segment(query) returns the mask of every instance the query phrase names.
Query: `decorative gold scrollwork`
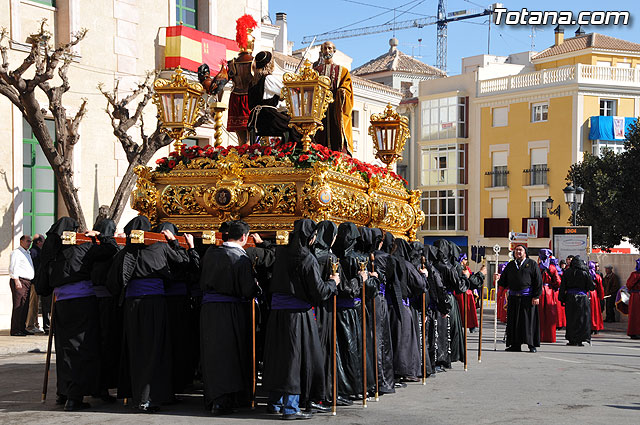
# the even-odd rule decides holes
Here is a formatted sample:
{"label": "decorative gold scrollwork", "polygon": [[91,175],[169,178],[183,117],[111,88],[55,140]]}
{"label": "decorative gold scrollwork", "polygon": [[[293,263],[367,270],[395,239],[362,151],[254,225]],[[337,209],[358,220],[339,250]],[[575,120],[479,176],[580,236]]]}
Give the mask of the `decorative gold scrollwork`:
{"label": "decorative gold scrollwork", "polygon": [[138,177],[134,190],[132,191],[130,203],[132,209],[136,210],[142,215],[146,216],[150,220],[152,224],[156,222],[158,213],[157,211],[158,193],[155,185],[152,180],[152,173],[149,167],[139,165],[134,168],[134,172]]}
{"label": "decorative gold scrollwork", "polygon": [[264,195],[256,205],[253,210],[254,213],[273,213],[294,214],[296,209],[297,197],[296,187],[294,183],[285,183],[281,184],[271,184],[259,185],[263,189]]}
{"label": "decorative gold scrollwork", "polygon": [[161,202],[163,210],[169,215],[206,215],[207,213],[206,209],[200,205],[196,197],[200,192],[203,186],[173,185],[167,185],[163,191],[161,197]]}

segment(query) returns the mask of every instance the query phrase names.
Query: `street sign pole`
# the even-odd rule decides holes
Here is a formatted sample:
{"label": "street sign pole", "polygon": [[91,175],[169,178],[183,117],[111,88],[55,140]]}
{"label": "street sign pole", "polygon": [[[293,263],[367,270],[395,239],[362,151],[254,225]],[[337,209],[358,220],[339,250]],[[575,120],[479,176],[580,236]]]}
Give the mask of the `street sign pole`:
{"label": "street sign pole", "polygon": [[[494,319],[494,351],[497,351],[497,325],[498,303],[498,293],[497,280],[494,279],[494,295],[495,299],[494,306],[495,304]],[[493,250],[495,254],[495,274],[498,274],[500,246],[497,244],[493,246]]]}

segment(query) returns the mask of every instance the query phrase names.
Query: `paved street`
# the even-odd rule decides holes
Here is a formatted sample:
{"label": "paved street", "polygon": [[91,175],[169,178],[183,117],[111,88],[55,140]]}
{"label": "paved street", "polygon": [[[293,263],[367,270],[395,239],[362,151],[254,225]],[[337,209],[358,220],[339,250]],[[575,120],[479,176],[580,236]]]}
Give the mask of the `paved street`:
{"label": "paved street", "polygon": [[[596,336],[592,347],[566,347],[563,332],[558,332],[558,344],[544,344],[537,353],[506,353],[501,342],[505,327],[499,326],[498,351],[493,352],[493,329],[492,314],[486,314],[482,363],[477,362],[477,333],[471,335],[469,346],[472,350],[467,373],[459,363],[451,370],[427,381],[427,385],[413,384],[395,394],[382,397],[378,403],[370,402],[368,408],[352,407],[339,409],[337,417],[319,415],[306,423],[375,424],[401,423],[406,424],[499,424],[508,423],[531,424],[640,424],[640,342],[628,339],[621,324]],[[263,405],[256,412],[244,411],[235,416],[216,419],[203,411],[201,396],[184,397],[182,404],[165,407],[161,413],[147,416],[133,414],[121,404],[107,405],[98,400],[89,400],[94,408],[80,413],[65,413],[55,403],[55,369],[51,374],[49,397],[46,404],[40,403],[44,361],[44,353],[0,354],[0,424],[27,423],[68,423],[72,424],[107,423],[202,423],[241,424],[275,420],[279,417],[265,414]],[[42,347],[46,346],[44,337],[37,337]],[[0,337],[0,343],[5,345],[8,337]]]}

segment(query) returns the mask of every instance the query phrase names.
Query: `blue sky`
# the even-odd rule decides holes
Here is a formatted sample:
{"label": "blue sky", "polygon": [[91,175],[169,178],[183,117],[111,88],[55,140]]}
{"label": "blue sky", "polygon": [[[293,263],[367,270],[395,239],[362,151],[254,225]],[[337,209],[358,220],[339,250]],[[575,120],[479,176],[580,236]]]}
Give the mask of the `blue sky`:
{"label": "blue sky", "polygon": [[[436,15],[438,0],[327,0],[319,1],[297,0],[269,0],[270,17],[275,23],[275,12],[287,12],[289,40],[295,42],[294,49],[305,47],[301,42],[304,36],[340,29],[347,29],[384,24],[394,19],[394,12],[387,9],[397,8],[396,19],[402,21]],[[540,0],[534,1],[504,0],[502,5],[509,10],[518,10],[524,7],[531,11],[547,11],[570,10],[574,12],[607,10],[631,12],[630,25],[584,27],[586,32],[597,32],[630,41],[640,43],[640,3],[636,0],[620,0],[606,2],[589,0],[577,1]],[[470,20],[450,23],[448,27],[448,73],[452,75],[460,73],[460,58],[487,53],[487,37],[488,31],[487,16]],[[353,68],[363,64],[387,51],[392,32],[335,40],[337,48],[353,58]],[[399,50],[415,56],[427,64],[434,65],[436,60],[436,25],[432,25],[419,29],[398,30],[395,35],[399,40]],[[501,55],[531,50],[531,26],[499,26],[491,25],[490,54]],[[553,26],[536,27],[534,42],[536,51],[540,51],[553,44],[554,36]],[[447,0],[447,12],[462,10],[478,10],[491,3],[480,0]],[[573,36],[577,26],[565,27],[565,38]]]}

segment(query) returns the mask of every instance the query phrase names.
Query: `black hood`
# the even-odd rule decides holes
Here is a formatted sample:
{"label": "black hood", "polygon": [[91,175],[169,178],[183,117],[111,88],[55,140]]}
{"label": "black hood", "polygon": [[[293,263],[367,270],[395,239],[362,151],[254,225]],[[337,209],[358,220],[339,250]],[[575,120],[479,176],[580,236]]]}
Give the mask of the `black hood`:
{"label": "black hood", "polygon": [[450,245],[448,241],[443,239],[439,239],[434,242],[434,246],[438,249],[437,256],[437,261],[442,262],[449,263],[450,255]]}
{"label": "black hood", "polygon": [[383,245],[381,249],[383,251],[389,254],[392,252],[394,246],[394,242],[395,238],[391,232],[386,232],[384,235],[383,241]]}
{"label": "black hood", "polygon": [[327,255],[331,248],[333,241],[336,236],[338,231],[338,227],[331,221],[326,220],[318,223],[317,227],[317,231],[316,240],[313,246],[314,253],[317,257]]}
{"label": "black hood", "polygon": [[395,238],[395,246],[396,248],[393,253],[393,256],[397,258],[407,260],[405,261],[410,261],[411,257],[411,247],[409,243],[405,240],[401,238]]}
{"label": "black hood", "polygon": [[77,232],[79,227],[78,222],[74,219],[70,217],[62,217],[56,221],[47,232],[47,238],[51,237],[52,235],[56,235],[61,238],[63,232],[68,231]]}
{"label": "black hood", "polygon": [[147,232],[151,231],[151,224],[149,220],[146,216],[137,216],[128,222],[124,229],[127,236],[129,236],[132,230],[141,230]]}
{"label": "black hood", "polygon": [[157,225],[153,230],[153,231],[157,233],[161,233],[164,230],[169,230],[174,235],[178,235],[179,231],[176,225],[170,222],[162,222]]}
{"label": "black hood", "polygon": [[103,236],[114,236],[116,228],[116,225],[114,221],[110,219],[103,219],[94,225],[94,230],[99,232]]}
{"label": "black hood", "polygon": [[294,229],[290,234],[287,252],[291,259],[300,260],[306,257],[310,252],[309,248],[309,243],[313,236],[315,235],[317,226],[313,220],[307,219],[301,219],[294,222]]}
{"label": "black hood", "polygon": [[345,256],[350,255],[354,250],[357,240],[360,236],[360,233],[354,223],[348,222],[344,222],[339,225],[337,238],[333,248],[334,253],[340,258],[345,258]]}
{"label": "black hood", "polygon": [[438,251],[438,250],[435,246],[431,245],[424,245],[424,253],[426,258],[429,263],[433,263],[437,261]]}
{"label": "black hood", "polygon": [[583,270],[584,271],[588,271],[588,268],[586,264],[581,258],[579,255],[573,258],[569,267],[575,269]]}
{"label": "black hood", "polygon": [[384,235],[382,230],[378,228],[372,228],[371,231],[373,235],[373,243],[374,247],[373,250],[375,251],[379,249],[380,245],[380,244],[384,239]]}
{"label": "black hood", "polygon": [[374,235],[371,228],[366,227],[362,227],[358,230],[360,230],[360,248],[359,250],[361,253],[368,254],[374,251]]}
{"label": "black hood", "polygon": [[415,267],[420,268],[422,263],[422,258],[424,254],[424,245],[418,241],[411,242],[410,261]]}

